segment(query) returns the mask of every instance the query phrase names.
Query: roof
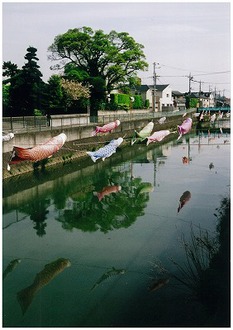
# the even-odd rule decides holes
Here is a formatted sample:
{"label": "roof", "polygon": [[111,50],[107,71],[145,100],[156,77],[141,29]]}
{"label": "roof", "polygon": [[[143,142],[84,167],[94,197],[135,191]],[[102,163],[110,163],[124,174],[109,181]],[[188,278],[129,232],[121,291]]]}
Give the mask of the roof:
{"label": "roof", "polygon": [[[137,91],[143,92],[147,92],[149,89],[153,89],[154,87],[154,85],[142,85],[137,87],[136,86]],[[164,85],[156,85],[156,90],[158,91],[162,91],[167,87],[170,85],[168,84]]]}
{"label": "roof", "polygon": [[172,91],[172,94],[176,96],[183,96],[183,93],[182,93],[178,91]]}
{"label": "roof", "polygon": [[[156,85],[156,90],[158,91],[162,91],[170,85],[168,84],[164,85]],[[149,85],[149,86],[152,90],[154,87],[154,85]]]}

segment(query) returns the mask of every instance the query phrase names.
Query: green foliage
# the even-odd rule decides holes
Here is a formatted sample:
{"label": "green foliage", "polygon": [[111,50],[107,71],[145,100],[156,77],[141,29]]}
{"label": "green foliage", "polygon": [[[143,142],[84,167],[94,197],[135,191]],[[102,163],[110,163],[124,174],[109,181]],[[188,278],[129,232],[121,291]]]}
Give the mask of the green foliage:
{"label": "green foliage", "polygon": [[130,96],[127,94],[117,94],[118,96],[118,105],[126,105],[130,106]]}
{"label": "green foliage", "polygon": [[198,103],[199,102],[197,98],[190,98],[190,108],[196,108]]}
{"label": "green foliage", "polygon": [[147,98],[145,101],[144,107],[147,109],[149,108],[149,100]]}
{"label": "green foliage", "polygon": [[34,109],[34,116],[43,116],[43,115],[42,111],[38,109]]}
{"label": "green foliage", "polygon": [[16,65],[9,62],[4,62],[3,69],[4,67],[4,75],[10,78],[6,81],[10,83],[9,92],[9,102],[7,111],[7,115],[11,116],[16,115],[33,115],[36,108],[42,108],[42,103],[44,87],[44,84],[41,78],[42,75],[37,64],[38,59],[36,56],[36,48],[32,47],[28,47],[27,52],[25,56],[26,62],[20,71]]}
{"label": "green foliage", "polygon": [[186,107],[187,109],[192,108],[196,108],[199,101],[197,98],[192,98],[188,96],[186,96]]}
{"label": "green foliage", "polygon": [[117,93],[115,94],[110,94],[111,101],[110,104],[110,109],[113,110],[126,110],[126,111],[130,109],[130,95],[126,94]]}
{"label": "green foliage", "polygon": [[2,93],[3,109],[3,113],[5,108],[6,110],[9,105],[9,97],[10,97],[9,93],[10,89],[10,85],[2,85]]}
{"label": "green foliage", "polygon": [[141,95],[134,95],[133,109],[142,109],[143,107],[143,101]]}
{"label": "green foliage", "polygon": [[[53,44],[48,48],[51,53],[50,59],[59,61],[63,67],[64,59],[67,63],[65,69],[65,75],[86,83],[92,85],[91,96],[91,115],[96,116],[98,111],[97,107],[105,100],[105,90],[109,93],[116,85],[123,84],[132,77],[135,77],[135,72],[145,70],[149,65],[144,61],[145,57],[143,50],[143,45],[136,43],[134,39],[125,32],[118,33],[112,30],[109,34],[105,34],[102,30],[93,31],[90,27],[82,27],[68,30],[66,33],[56,36]],[[59,64],[53,67],[55,69],[62,69]]]}

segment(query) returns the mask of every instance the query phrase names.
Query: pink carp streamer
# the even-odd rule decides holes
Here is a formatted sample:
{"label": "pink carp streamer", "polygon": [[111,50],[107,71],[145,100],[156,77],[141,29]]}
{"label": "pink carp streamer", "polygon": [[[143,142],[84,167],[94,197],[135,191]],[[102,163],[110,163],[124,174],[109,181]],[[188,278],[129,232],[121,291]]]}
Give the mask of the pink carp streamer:
{"label": "pink carp streamer", "polygon": [[182,136],[183,135],[187,134],[191,129],[192,127],[192,119],[190,118],[188,118],[184,120],[182,124],[178,126],[178,130],[179,136],[177,140],[179,140]]}
{"label": "pink carp streamer", "polygon": [[100,126],[96,126],[96,127],[95,131],[92,132],[92,136],[98,135],[96,134],[99,133],[105,133],[110,132],[112,131],[120,125],[120,120],[115,120],[117,121],[111,122],[101,127]]}
{"label": "pink carp streamer", "polygon": [[50,157],[58,151],[64,144],[67,138],[67,136],[63,133],[62,133],[57,136],[54,137],[45,143],[34,147],[30,148],[13,147],[12,157],[9,163],[10,164],[14,164],[23,161],[31,161],[36,162]]}
{"label": "pink carp streamer", "polygon": [[148,139],[147,141],[147,145],[148,145],[153,142],[158,142],[162,141],[165,137],[171,133],[169,130],[162,130],[155,132],[150,136],[146,139]]}

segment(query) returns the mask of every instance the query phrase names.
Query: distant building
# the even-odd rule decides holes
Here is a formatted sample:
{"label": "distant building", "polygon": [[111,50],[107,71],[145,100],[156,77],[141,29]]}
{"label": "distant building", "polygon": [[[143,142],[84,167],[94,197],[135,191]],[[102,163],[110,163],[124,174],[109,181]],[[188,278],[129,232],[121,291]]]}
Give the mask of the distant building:
{"label": "distant building", "polygon": [[215,106],[215,102],[214,95],[212,92],[192,92],[190,95],[191,98],[195,98],[198,99],[198,107],[209,108],[211,108]]}
{"label": "distant building", "polygon": [[182,110],[186,109],[186,105],[184,93],[178,92],[180,91],[172,91],[173,102],[174,110]]}
{"label": "distant building", "polygon": [[[165,85],[156,85],[156,89],[155,93],[156,97],[156,106],[155,110],[156,112],[165,111],[172,111],[173,109],[173,102],[172,91],[169,85],[169,84]],[[152,85],[143,85],[136,87],[136,90],[132,91],[136,94],[141,95],[144,104],[146,100],[149,100],[149,107],[153,109],[153,96],[154,86]]]}

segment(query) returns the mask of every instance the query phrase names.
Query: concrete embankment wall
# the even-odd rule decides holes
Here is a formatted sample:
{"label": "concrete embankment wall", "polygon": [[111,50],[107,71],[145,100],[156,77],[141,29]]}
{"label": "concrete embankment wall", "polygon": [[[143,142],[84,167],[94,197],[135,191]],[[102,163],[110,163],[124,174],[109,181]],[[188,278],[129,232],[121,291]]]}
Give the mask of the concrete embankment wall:
{"label": "concrete embankment wall", "polygon": [[[32,171],[35,169],[35,164],[27,161],[11,165],[10,171],[7,170],[7,165],[10,159],[13,147],[13,146],[17,146],[25,148],[30,148],[47,141],[52,137],[64,132],[67,136],[67,140],[64,146],[52,157],[47,160],[41,161],[42,166],[52,166],[59,163],[65,163],[70,162],[74,159],[88,157],[86,153],[87,150],[96,150],[103,146],[106,142],[119,137],[123,137],[124,141],[123,145],[128,145],[135,130],[139,131],[141,129],[151,120],[147,118],[148,119],[141,119],[129,121],[123,121],[119,127],[115,129],[113,133],[109,133],[92,137],[91,135],[96,126],[91,124],[86,126],[69,127],[63,127],[62,131],[57,128],[45,130],[42,132],[28,132],[15,134],[15,136],[11,141],[3,143],[3,179],[8,178]],[[161,125],[154,121],[155,124],[153,132],[162,129],[167,129],[176,130],[177,125],[183,121],[182,115],[178,116],[177,116],[167,118],[166,122],[162,125]]]}

